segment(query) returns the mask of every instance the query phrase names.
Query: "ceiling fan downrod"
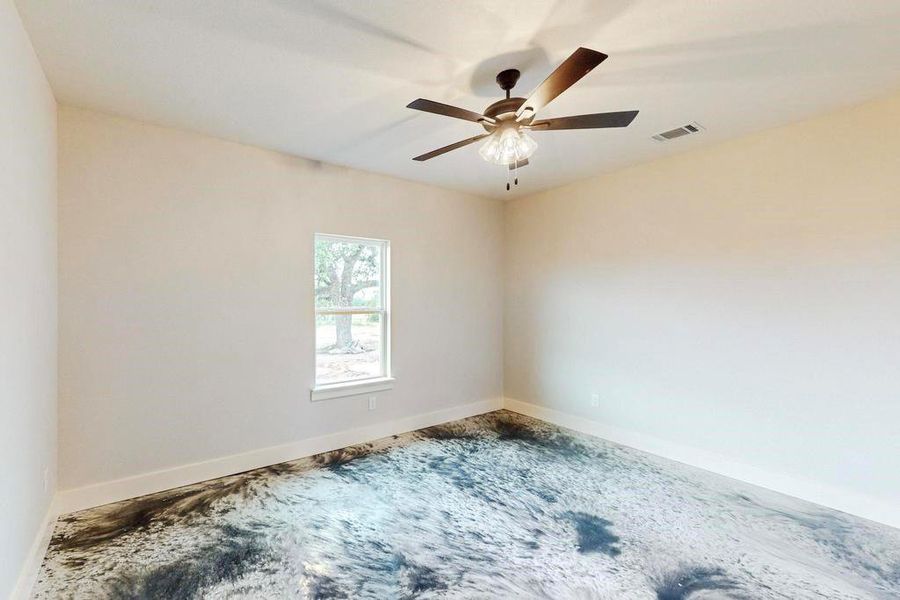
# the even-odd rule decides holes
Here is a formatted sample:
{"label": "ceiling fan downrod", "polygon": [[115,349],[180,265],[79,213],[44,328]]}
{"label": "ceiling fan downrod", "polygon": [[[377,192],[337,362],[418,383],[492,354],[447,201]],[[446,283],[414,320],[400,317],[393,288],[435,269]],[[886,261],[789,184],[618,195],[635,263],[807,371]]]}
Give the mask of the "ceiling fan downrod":
{"label": "ceiling fan downrod", "polygon": [[506,100],[510,99],[510,92],[515,86],[521,75],[520,71],[516,69],[507,69],[497,74],[495,79],[497,83],[505,92]]}

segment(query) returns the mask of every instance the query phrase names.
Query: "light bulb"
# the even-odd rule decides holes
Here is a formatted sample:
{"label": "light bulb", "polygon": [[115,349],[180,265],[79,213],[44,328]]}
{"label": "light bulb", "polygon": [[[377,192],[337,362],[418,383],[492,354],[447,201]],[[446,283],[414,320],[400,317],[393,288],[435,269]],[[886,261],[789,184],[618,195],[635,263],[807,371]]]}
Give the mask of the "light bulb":
{"label": "light bulb", "polygon": [[508,127],[490,135],[488,139],[478,151],[485,161],[499,165],[509,165],[529,158],[537,148],[537,144],[530,136],[514,127]]}
{"label": "light bulb", "polygon": [[538,146],[536,141],[530,136],[526,132],[520,131],[518,137],[517,160],[520,161],[524,160],[532,156]]}
{"label": "light bulb", "polygon": [[498,133],[495,132],[488,137],[487,141],[483,144],[479,150],[479,153],[484,160],[491,163],[497,164],[497,158],[498,160],[500,146],[498,137]]}

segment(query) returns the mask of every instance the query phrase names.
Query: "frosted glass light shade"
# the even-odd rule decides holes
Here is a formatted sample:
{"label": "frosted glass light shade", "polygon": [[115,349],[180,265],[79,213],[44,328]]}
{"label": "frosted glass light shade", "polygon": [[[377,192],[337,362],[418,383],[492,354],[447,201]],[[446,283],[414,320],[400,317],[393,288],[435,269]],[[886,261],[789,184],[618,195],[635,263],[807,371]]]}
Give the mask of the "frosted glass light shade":
{"label": "frosted glass light shade", "polygon": [[485,161],[499,165],[509,165],[528,158],[533,154],[537,147],[537,143],[526,133],[511,127],[498,132],[493,133],[481,147],[478,152]]}

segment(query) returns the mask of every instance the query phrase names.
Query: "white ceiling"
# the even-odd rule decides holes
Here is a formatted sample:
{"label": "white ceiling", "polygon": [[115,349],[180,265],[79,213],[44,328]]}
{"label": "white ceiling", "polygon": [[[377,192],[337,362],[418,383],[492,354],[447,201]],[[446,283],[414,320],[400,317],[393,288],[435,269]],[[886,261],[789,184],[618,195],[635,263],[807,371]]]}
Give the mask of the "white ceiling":
{"label": "white ceiling", "polygon": [[[528,194],[630,164],[799,119],[878,96],[900,87],[900,3],[896,0],[556,0],[376,0],[18,0],[18,6],[59,101],[248,143],[310,158],[494,197]],[[515,93],[525,95],[579,45],[605,52],[610,58],[543,111],[541,117],[636,109],[642,111],[628,129],[534,133],[539,146],[530,166],[521,172],[520,187],[507,195],[504,169],[481,161],[476,144],[420,164],[411,157],[481,132],[478,125],[405,109],[409,101],[422,97],[479,111],[502,95],[493,78],[502,68],[517,67],[524,73]],[[695,120],[708,129],[700,135],[660,144],[650,135]]]}

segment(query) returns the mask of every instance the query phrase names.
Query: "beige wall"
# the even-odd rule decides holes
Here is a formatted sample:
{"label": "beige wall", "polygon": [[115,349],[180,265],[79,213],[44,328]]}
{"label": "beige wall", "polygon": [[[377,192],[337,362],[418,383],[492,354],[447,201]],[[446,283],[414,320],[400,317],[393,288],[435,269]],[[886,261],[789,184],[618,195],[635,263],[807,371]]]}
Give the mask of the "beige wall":
{"label": "beige wall", "polygon": [[[361,426],[502,396],[502,206],[495,202],[377,175],[326,165],[190,133],[67,107],[60,110],[60,487],[70,488],[296,441]],[[380,393],[377,411],[368,412],[365,396],[310,403],[308,392],[313,381],[312,242],[315,231],[391,240],[395,390]]]}
{"label": "beige wall", "polygon": [[10,595],[48,509],[55,486],[56,462],[56,420],[57,266],[56,243],[57,219],[56,196],[56,104],[12,1],[0,0],[0,193],[0,597],[6,598]]}
{"label": "beige wall", "polygon": [[[72,108],[60,109],[60,451],[62,488],[71,488],[253,450],[501,396],[564,411],[652,441],[658,452],[709,466],[740,463],[750,470],[717,470],[893,523],[900,494],[896,457],[900,452],[900,378],[894,364],[900,353],[900,162],[900,141],[887,130],[900,123],[899,97],[618,172],[506,204],[322,164],[193,134]],[[396,389],[380,395],[378,411],[367,412],[364,396],[309,403],[312,380],[312,234],[317,231],[391,239],[392,245]],[[600,407],[591,407],[590,394],[600,394]]]}
{"label": "beige wall", "polygon": [[[624,431],[701,451],[697,454],[737,461],[787,481],[798,480],[860,500],[844,504],[866,514],[900,519],[900,318],[900,95],[853,109],[621,171],[509,203],[506,208],[505,396],[575,414]],[[591,393],[600,394],[600,408],[591,407]]]}

